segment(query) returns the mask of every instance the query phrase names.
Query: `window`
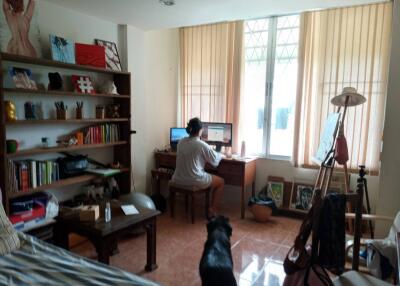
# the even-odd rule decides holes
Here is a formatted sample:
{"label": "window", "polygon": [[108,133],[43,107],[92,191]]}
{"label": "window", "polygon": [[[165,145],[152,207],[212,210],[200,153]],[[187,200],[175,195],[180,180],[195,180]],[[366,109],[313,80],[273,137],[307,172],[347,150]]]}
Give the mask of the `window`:
{"label": "window", "polygon": [[271,157],[291,157],[293,144],[294,120],[297,77],[297,67],[300,15],[295,15],[251,20],[245,22],[245,44],[244,103],[243,112],[244,116],[243,120],[245,128],[243,136],[246,140],[246,148],[250,153],[259,154],[265,154]]}

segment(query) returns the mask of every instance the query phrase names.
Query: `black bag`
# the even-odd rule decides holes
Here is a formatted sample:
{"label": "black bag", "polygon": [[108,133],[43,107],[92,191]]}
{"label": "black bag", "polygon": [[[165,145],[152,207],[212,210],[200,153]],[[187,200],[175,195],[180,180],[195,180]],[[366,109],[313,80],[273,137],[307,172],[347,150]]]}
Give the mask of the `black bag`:
{"label": "black bag", "polygon": [[77,155],[75,156],[71,156],[60,158],[57,159],[57,163],[59,164],[60,173],[60,177],[63,178],[67,178],[72,176],[79,175],[83,172],[88,168],[88,164],[87,156],[81,155]]}

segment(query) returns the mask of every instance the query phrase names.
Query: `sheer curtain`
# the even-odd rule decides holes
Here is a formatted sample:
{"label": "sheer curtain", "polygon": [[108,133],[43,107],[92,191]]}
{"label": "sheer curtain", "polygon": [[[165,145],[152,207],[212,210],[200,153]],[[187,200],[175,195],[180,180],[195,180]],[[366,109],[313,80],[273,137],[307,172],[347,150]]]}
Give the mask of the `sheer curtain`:
{"label": "sheer curtain", "polygon": [[202,121],[219,122],[226,122],[233,123],[233,151],[237,153],[240,140],[239,138],[240,124],[240,111],[243,52],[243,21],[236,21],[190,27],[185,27],[180,29],[180,57],[181,65],[180,76],[181,86],[180,93],[181,123],[184,127],[191,117],[199,117]]}
{"label": "sheer curtain", "polygon": [[293,158],[295,165],[304,167],[316,165],[310,159],[316,152],[327,115],[336,109],[329,101],[342,91],[343,87],[350,86],[354,87],[367,98],[367,103],[354,107],[350,107],[346,116],[345,131],[349,149],[349,169],[356,169],[361,164],[366,165],[371,173],[378,173],[379,167],[381,145],[387,84],[391,33],[392,2],[383,3],[302,13],[301,18],[300,46],[298,82]]}

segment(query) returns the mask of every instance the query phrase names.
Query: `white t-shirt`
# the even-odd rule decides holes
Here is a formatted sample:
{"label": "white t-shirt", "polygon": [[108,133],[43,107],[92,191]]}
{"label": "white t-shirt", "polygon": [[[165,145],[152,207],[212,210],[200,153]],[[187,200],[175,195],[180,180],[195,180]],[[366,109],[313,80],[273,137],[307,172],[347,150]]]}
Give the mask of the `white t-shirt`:
{"label": "white t-shirt", "polygon": [[221,159],[221,155],[213,150],[208,144],[199,139],[199,137],[188,137],[180,140],[177,146],[177,153],[176,168],[171,182],[182,186],[204,188],[211,184],[212,179],[211,175],[204,171],[205,164],[208,163],[215,167],[217,167]]}

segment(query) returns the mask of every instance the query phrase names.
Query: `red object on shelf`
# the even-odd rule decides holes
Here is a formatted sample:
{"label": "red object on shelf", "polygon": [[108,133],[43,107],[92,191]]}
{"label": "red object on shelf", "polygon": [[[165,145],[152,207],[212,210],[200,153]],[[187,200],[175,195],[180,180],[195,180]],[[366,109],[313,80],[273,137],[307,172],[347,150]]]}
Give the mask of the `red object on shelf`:
{"label": "red object on shelf", "polygon": [[94,94],[96,93],[94,88],[90,77],[89,76],[73,75],[72,76],[72,82],[74,86],[75,91],[79,93],[83,93]]}
{"label": "red object on shelf", "polygon": [[35,204],[34,208],[31,210],[21,213],[15,214],[11,214],[9,217],[10,220],[12,224],[15,224],[21,222],[26,222],[37,218],[44,217],[46,213],[46,209],[44,205],[42,204]]}
{"label": "red object on shelf", "polygon": [[76,43],[75,46],[75,54],[76,62],[77,64],[93,66],[93,67],[106,68],[105,48],[102,46],[93,45],[87,44]]}

